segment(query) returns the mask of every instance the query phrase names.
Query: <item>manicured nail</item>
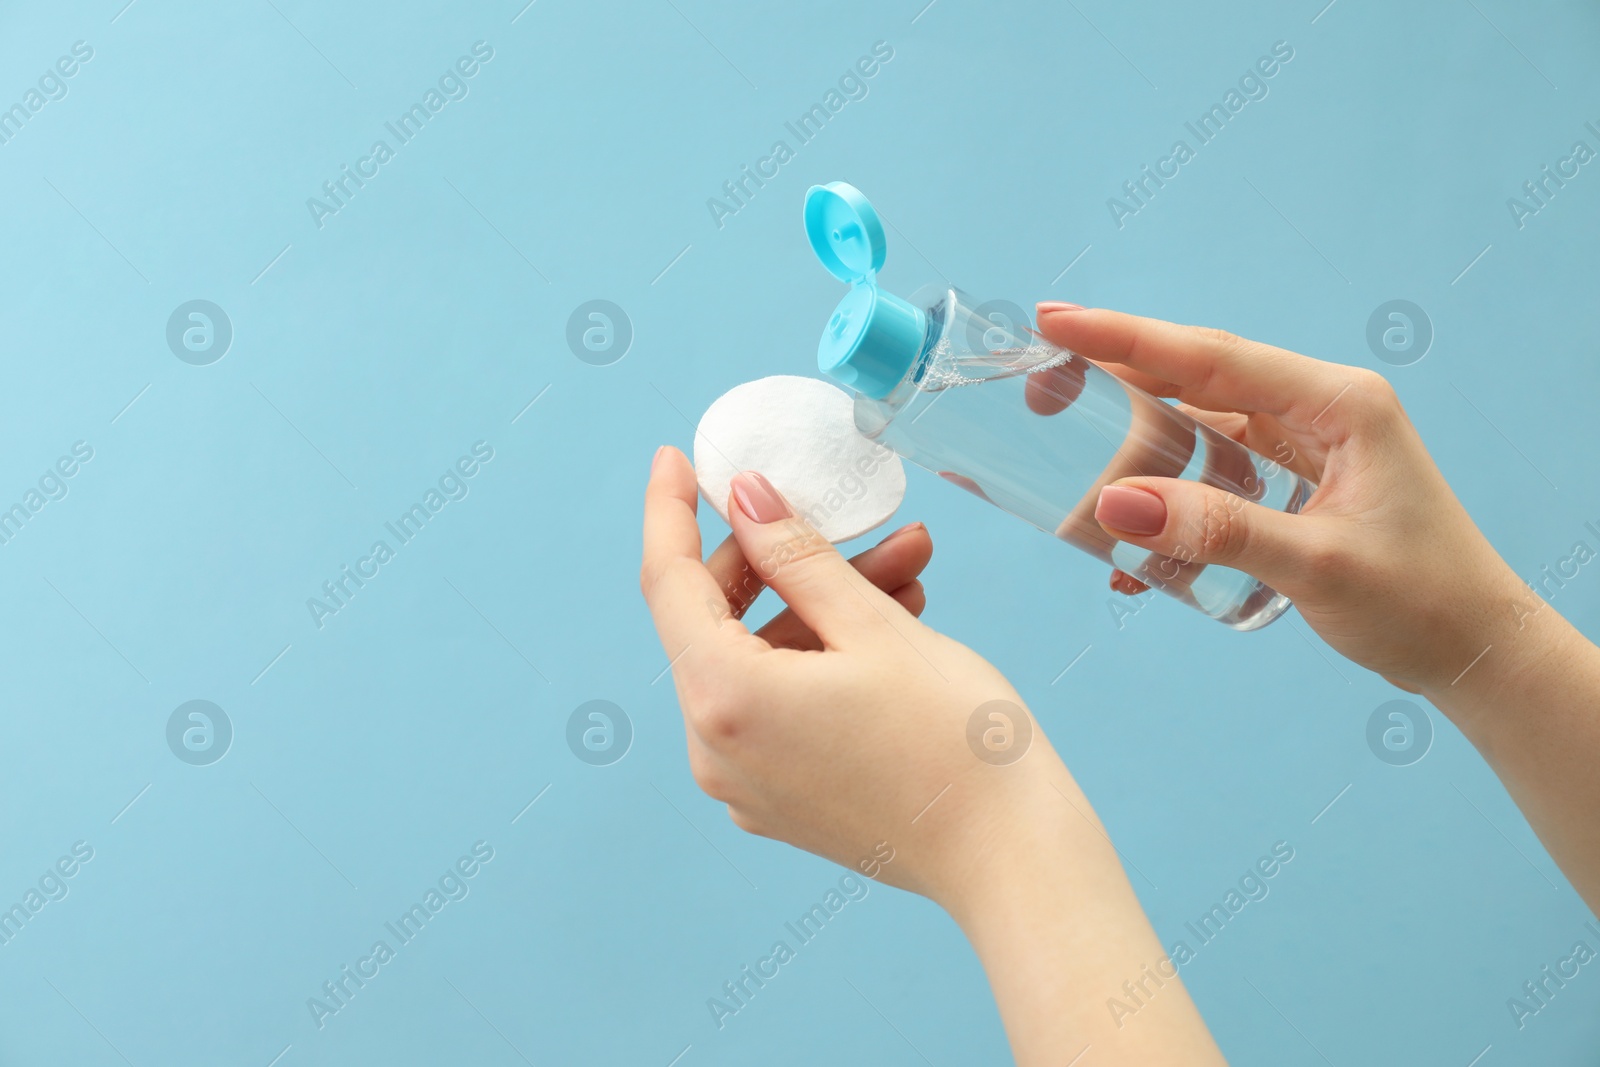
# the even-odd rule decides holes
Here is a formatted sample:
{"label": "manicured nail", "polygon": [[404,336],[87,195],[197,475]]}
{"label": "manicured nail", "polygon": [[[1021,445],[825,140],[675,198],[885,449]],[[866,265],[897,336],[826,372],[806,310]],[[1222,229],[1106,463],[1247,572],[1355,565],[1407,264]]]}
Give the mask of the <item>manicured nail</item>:
{"label": "manicured nail", "polygon": [[764,476],[756,472],[740,472],[731,479],[732,492],[740,508],[749,518],[758,523],[765,524],[789,517],[791,513],[782,497]]}
{"label": "manicured nail", "polygon": [[1166,523],[1167,511],[1164,501],[1158,496],[1145,490],[1133,487],[1111,485],[1101,489],[1094,516],[1102,525],[1136,535],[1147,536],[1159,533]]}
{"label": "manicured nail", "polygon": [[913,531],[923,528],[924,524],[918,521],[906,525],[894,531],[883,539],[880,544],[886,543]]}
{"label": "manicured nail", "polygon": [[1118,569],[1113,571],[1110,582],[1111,588],[1120,593],[1131,596],[1141,594],[1150,588],[1142,582],[1127,573]]}
{"label": "manicured nail", "polygon": [[1083,306],[1072,303],[1055,301],[1046,301],[1036,304],[1036,311],[1041,314],[1047,313],[1077,311],[1086,310]]}

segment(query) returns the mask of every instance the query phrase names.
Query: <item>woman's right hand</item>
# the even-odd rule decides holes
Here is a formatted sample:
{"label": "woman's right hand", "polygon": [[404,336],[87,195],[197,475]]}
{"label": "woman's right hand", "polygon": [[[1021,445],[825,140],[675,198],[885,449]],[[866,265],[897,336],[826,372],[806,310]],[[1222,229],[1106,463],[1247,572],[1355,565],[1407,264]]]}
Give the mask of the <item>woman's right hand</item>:
{"label": "woman's right hand", "polygon": [[1273,511],[1195,481],[1128,477],[1103,488],[1095,515],[1110,535],[1162,554],[1243,569],[1291,597],[1304,619],[1335,649],[1405,689],[1422,694],[1455,723],[1491,765],[1554,858],[1592,909],[1600,913],[1600,721],[1600,651],[1513,573],[1472,522],[1440,473],[1385,378],[1368,370],[1327,363],[1217,331],[1066,305],[1039,305],[1038,332],[1152,393],[1178,399],[1192,415],[1319,485],[1300,514]]}
{"label": "woman's right hand", "polygon": [[1386,379],[1369,370],[1320,361],[1222,332],[1096,309],[1045,303],[1038,305],[1038,330],[1047,340],[1094,360],[1128,382],[1159,396],[1176,397],[1190,414],[1319,485],[1300,514],[1283,514],[1198,482],[1168,478],[1124,477],[1102,491],[1096,517],[1111,536],[1158,553],[1247,571],[1290,597],[1307,622],[1336,650],[1411,692],[1447,687],[1500,635],[1541,603],[1498,556],[1461,506],[1431,458]]}

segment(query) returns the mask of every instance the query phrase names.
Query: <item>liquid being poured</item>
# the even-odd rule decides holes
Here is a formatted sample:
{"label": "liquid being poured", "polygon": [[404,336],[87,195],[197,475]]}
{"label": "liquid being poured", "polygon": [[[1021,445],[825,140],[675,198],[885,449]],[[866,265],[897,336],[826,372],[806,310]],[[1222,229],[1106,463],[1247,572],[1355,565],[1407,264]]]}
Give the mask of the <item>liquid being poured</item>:
{"label": "liquid being poured", "polygon": [[932,348],[926,369],[917,381],[920,388],[929,392],[977,384],[999,378],[1015,377],[1046,370],[1065,364],[1075,357],[1070,351],[1043,344],[979,353],[967,351],[957,352],[948,340],[942,339]]}
{"label": "liquid being poured", "polygon": [[1113,539],[1093,517],[1099,489],[1117,478],[1138,475],[1197,480],[1263,506],[1297,511],[1315,486],[1282,467],[1263,459],[1161,400],[1134,389],[1082,357],[1048,344],[1018,337],[1010,347],[989,350],[961,344],[965,332],[948,331],[928,352],[909,390],[882,403],[857,398],[857,428],[950,481],[1233,627],[1249,630],[1279,615],[1286,601],[1255,578],[1227,568],[1184,562]]}

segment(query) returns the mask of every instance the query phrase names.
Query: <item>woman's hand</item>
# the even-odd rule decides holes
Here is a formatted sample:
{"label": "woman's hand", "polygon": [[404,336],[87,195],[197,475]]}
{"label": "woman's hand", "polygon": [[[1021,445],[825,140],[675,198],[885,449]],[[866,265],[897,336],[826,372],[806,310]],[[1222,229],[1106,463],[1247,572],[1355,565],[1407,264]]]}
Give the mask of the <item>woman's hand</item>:
{"label": "woman's hand", "polygon": [[1493,640],[1485,635],[1491,614],[1516,627],[1515,605],[1529,607],[1530,595],[1481,534],[1445,482],[1385,378],[1371,371],[1316,360],[1218,331],[1069,305],[1039,304],[1037,329],[1048,340],[1094,360],[1125,380],[1158,396],[1176,397],[1192,416],[1319,485],[1298,516],[1267,509],[1198,482],[1166,478],[1125,477],[1103,491],[1096,515],[1110,535],[1156,552],[1247,571],[1290,597],[1304,618],[1334,649],[1412,692],[1447,687]]}
{"label": "woman's hand", "polygon": [[[932,551],[923,527],[911,526],[850,563],[800,519],[760,475],[737,475],[730,514],[735,535],[702,564],[693,470],[681,452],[666,447],[657,454],[647,495],[642,585],[672,667],[686,724],[691,771],[705,792],[726,803],[734,823],[749,831],[783,840],[857,870],[886,844],[896,858],[883,868],[883,879],[952,906],[967,868],[1009,812],[1050,789],[1045,779],[1066,773],[1042,736],[1016,766],[985,765],[966,743],[967,721],[986,703],[1011,709],[1013,729],[1030,736],[1033,727],[1021,699],[1005,678],[981,657],[918,622],[924,594],[915,580]],[[790,606],[760,631],[752,635],[739,619],[763,585],[772,587]]]}
{"label": "woman's hand", "polygon": [[1216,331],[1067,305],[1040,304],[1039,333],[1154,394],[1178,398],[1193,416],[1319,484],[1303,511],[1295,516],[1264,508],[1192,481],[1127,477],[1103,489],[1095,515],[1110,534],[1141,547],[1245,570],[1291,597],[1304,619],[1334,648],[1403,688],[1423,694],[1456,724],[1492,766],[1553,857],[1593,909],[1600,909],[1600,685],[1600,651],[1515,575],[1471,521],[1435,465],[1386,380],[1371,371],[1327,363]]}
{"label": "woman's hand", "polygon": [[[702,563],[694,472],[682,452],[665,447],[656,454],[646,495],[642,586],[671,667],[685,722],[690,766],[696,780],[747,831],[773,837],[935,900],[963,927],[989,974],[1017,1062],[1025,1066],[1066,1063],[1092,1044],[1096,1064],[1219,1064],[1221,1057],[1173,969],[1132,1023],[1107,1008],[1126,983],[1163,967],[1164,953],[1094,812],[1008,682],[982,657],[917,621],[924,597],[916,580],[932,548],[921,526],[908,528],[848,563],[757,474],[736,475],[729,510],[734,536]],[[753,635],[738,619],[764,583],[787,602],[789,608]]]}

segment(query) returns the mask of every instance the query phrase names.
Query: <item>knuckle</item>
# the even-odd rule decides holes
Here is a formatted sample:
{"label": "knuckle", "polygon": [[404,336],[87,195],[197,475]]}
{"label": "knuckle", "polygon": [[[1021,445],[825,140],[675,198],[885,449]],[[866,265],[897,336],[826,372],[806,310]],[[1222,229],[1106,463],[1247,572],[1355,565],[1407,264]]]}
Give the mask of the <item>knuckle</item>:
{"label": "knuckle", "polygon": [[787,567],[805,564],[834,550],[831,544],[806,523],[796,519],[786,521],[781,535],[752,566],[758,578],[764,582],[769,582],[778,572]]}
{"label": "knuckle", "polygon": [[1202,326],[1190,326],[1196,338],[1204,342],[1209,346],[1227,352],[1231,352],[1237,350],[1246,344],[1245,340],[1237,335],[1221,328]]}
{"label": "knuckle", "polygon": [[727,807],[729,818],[737,828],[752,835],[770,838],[775,837],[775,831],[767,821],[743,807],[730,803]]}
{"label": "knuckle", "polygon": [[691,561],[683,557],[675,557],[665,560],[646,560],[641,564],[640,579],[641,591],[647,599],[651,597],[655,588],[676,568],[680,568]]}
{"label": "knuckle", "polygon": [[1330,581],[1347,579],[1357,561],[1346,545],[1336,538],[1319,534],[1309,539],[1302,545],[1297,567],[1312,586],[1326,586]]}
{"label": "knuckle", "polygon": [[728,614],[735,619],[742,619],[744,615],[754,603],[766,586],[752,573],[746,572],[741,580],[731,581],[724,586],[724,593]]}
{"label": "knuckle", "polygon": [[1202,560],[1221,560],[1235,558],[1243,552],[1249,524],[1242,517],[1243,500],[1230,496],[1209,499],[1199,520],[1196,541],[1198,554]]}
{"label": "knuckle", "polygon": [[1398,395],[1389,380],[1378,372],[1365,368],[1354,368],[1347,384],[1351,397],[1357,401],[1359,410],[1383,414],[1390,413],[1399,406]]}
{"label": "knuckle", "polygon": [[1257,348],[1257,343],[1223,329],[1203,326],[1190,326],[1191,335],[1205,352],[1207,357],[1200,379],[1191,386],[1195,394],[1204,393],[1211,385],[1220,363],[1231,362]]}
{"label": "knuckle", "polygon": [[893,592],[892,597],[898,602],[913,616],[920,616],[927,603],[927,597],[925,588],[919,579],[914,579]]}
{"label": "knuckle", "polygon": [[1395,396],[1395,392],[1389,380],[1382,374],[1369,368],[1352,368],[1349,379],[1353,390],[1362,396],[1382,398]]}
{"label": "knuckle", "polygon": [[1256,356],[1264,352],[1268,347],[1259,342],[1220,328],[1196,326],[1191,328],[1195,336],[1209,352],[1210,357],[1227,361],[1235,361],[1242,357]]}
{"label": "knuckle", "polygon": [[691,746],[689,761],[692,776],[696,784],[707,796],[725,803],[729,801],[731,795],[727,778],[714,761],[703,749],[697,746]]}
{"label": "knuckle", "polygon": [[699,736],[711,747],[723,747],[737,739],[744,730],[747,720],[747,715],[744,703],[731,693],[723,691],[692,698],[688,710],[688,715],[691,725]]}
{"label": "knuckle", "polygon": [[640,589],[643,596],[648,599],[659,577],[660,567],[647,559],[641,566],[639,575]]}

